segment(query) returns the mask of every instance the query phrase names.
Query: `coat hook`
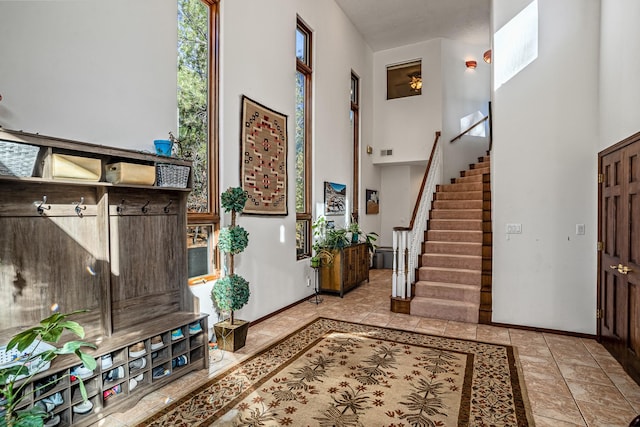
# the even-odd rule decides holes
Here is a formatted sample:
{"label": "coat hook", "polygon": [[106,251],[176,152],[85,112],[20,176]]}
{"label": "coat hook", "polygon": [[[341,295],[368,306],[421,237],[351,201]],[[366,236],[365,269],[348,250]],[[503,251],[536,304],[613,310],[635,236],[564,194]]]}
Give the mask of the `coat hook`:
{"label": "coat hook", "polygon": [[117,206],[116,210],[118,214],[119,215],[123,215],[125,208],[124,204],[126,200],[122,199],[120,204]]}
{"label": "coat hook", "polygon": [[169,202],[163,209],[164,213],[169,213],[169,208],[173,202],[173,200],[169,200]]}
{"label": "coat hook", "polygon": [[79,205],[83,205],[84,203],[84,197],[81,197],[79,202],[73,202],[73,203],[75,206],[75,210],[76,214],[80,217],[83,217],[83,215],[82,211],[87,209],[87,207],[86,205],[82,207]]}
{"label": "coat hook", "polygon": [[44,195],[42,200],[37,207],[37,210],[38,214],[42,215],[44,214],[44,210],[49,210],[51,209],[51,205],[43,206],[47,201],[47,197],[48,196]]}
{"label": "coat hook", "polygon": [[143,213],[147,214],[149,210],[148,206],[150,203],[149,199],[141,209]]}

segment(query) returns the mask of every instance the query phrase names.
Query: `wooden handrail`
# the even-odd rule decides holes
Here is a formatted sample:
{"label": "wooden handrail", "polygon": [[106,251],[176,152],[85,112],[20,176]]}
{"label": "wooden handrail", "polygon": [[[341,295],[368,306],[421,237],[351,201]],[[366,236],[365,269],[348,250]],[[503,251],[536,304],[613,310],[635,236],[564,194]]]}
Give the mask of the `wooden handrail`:
{"label": "wooden handrail", "polygon": [[432,163],[435,152],[441,133],[440,131],[436,131],[433,145],[427,165],[423,178],[419,192],[415,203],[411,221],[408,229],[412,231],[418,210],[420,201],[422,198],[423,193],[426,183],[427,179]]}
{"label": "wooden handrail", "polygon": [[459,139],[464,135],[470,131],[477,126],[483,123],[490,118],[489,117],[488,115],[483,118],[468,128],[452,139],[449,141],[452,143],[458,139]]}

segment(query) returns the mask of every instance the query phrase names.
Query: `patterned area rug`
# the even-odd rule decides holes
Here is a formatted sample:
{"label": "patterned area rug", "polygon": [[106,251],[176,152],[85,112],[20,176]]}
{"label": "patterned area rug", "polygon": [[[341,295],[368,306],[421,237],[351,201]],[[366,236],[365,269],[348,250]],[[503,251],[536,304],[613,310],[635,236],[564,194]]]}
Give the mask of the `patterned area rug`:
{"label": "patterned area rug", "polygon": [[139,426],[383,426],[390,427],[413,426],[532,426],[533,422],[514,349],[508,346],[449,338],[320,318],[215,378],[144,422]]}

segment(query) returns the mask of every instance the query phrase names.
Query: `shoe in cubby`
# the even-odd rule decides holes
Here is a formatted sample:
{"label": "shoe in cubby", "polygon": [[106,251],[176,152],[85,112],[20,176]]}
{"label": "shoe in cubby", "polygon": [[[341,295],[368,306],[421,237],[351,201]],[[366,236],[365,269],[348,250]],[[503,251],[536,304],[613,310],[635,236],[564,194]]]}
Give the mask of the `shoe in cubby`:
{"label": "shoe in cubby", "polygon": [[54,390],[62,387],[66,384],[65,377],[56,373],[41,379],[37,381],[33,384],[34,394],[35,398],[45,395]]}
{"label": "shoe in cubby", "polygon": [[73,413],[76,414],[82,415],[90,413],[93,409],[94,407],[93,402],[89,399],[88,399],[74,405],[72,408]]}
{"label": "shoe in cubby", "polygon": [[156,350],[162,348],[164,345],[163,337],[161,335],[157,335],[151,338],[151,350]]}
{"label": "shoe in cubby", "polygon": [[112,369],[107,372],[103,374],[103,381],[106,382],[112,382],[116,381],[125,377],[125,370],[123,366],[119,366],[119,367]]}
{"label": "shoe in cubby", "polygon": [[102,355],[100,359],[101,369],[104,371],[108,369],[113,366],[113,359],[111,354],[109,353],[110,354]]}
{"label": "shoe in cubby", "polygon": [[86,379],[91,377],[94,375],[94,371],[87,368],[83,365],[73,367],[70,371],[71,382],[77,380],[77,378]]}
{"label": "shoe in cubby", "polygon": [[169,376],[171,372],[167,363],[164,364],[156,367],[152,369],[152,377],[154,381],[156,381],[162,379],[167,376]]}
{"label": "shoe in cubby", "polygon": [[146,354],[145,342],[141,341],[135,344],[134,344],[129,347],[129,356],[130,358],[134,358],[142,356]]}
{"label": "shoe in cubby", "polygon": [[123,388],[122,384],[117,384],[103,391],[103,400],[105,401],[110,398],[117,395],[121,394],[123,392]]}
{"label": "shoe in cubby", "polygon": [[171,339],[172,341],[176,341],[181,339],[184,338],[184,334],[183,333],[182,328],[178,328],[171,331]]}
{"label": "shoe in cubby", "polygon": [[62,419],[60,414],[48,414],[46,418],[43,421],[43,427],[55,427],[61,424],[61,419]]}
{"label": "shoe in cubby", "polygon": [[141,370],[147,366],[147,361],[145,357],[143,357],[131,361],[130,363],[129,361],[129,369],[130,373],[135,372]]}
{"label": "shoe in cubby", "polygon": [[189,324],[188,328],[190,336],[191,335],[195,335],[201,332],[202,332],[202,327],[199,321]]}
{"label": "shoe in cubby", "polygon": [[172,359],[172,369],[180,368],[181,367],[185,366],[188,362],[187,356],[185,355],[181,355],[177,357]]}

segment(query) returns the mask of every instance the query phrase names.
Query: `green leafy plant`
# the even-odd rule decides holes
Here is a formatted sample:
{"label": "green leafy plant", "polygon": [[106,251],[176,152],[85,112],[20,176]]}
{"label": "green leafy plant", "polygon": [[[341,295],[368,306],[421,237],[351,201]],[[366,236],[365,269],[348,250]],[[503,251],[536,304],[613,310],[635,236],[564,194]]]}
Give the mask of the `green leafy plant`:
{"label": "green leafy plant", "polygon": [[212,291],[211,296],[217,307],[222,310],[230,312],[230,323],[234,325],[234,311],[243,307],[248,301],[250,294],[249,283],[242,277],[234,273],[234,256],[243,251],[248,246],[248,234],[244,228],[236,225],[237,214],[242,212],[247,199],[247,193],[239,187],[231,187],[221,194],[221,204],[226,212],[231,212],[231,225],[222,229],[219,235],[219,249],[225,253],[228,260],[228,268],[226,276],[216,281]]}
{"label": "green leafy plant", "polygon": [[[0,369],[0,401],[4,401],[4,412],[0,417],[0,426],[17,427],[43,426],[43,419],[49,415],[38,407],[16,410],[20,403],[25,398],[22,394],[24,388],[35,375],[39,373],[39,369],[29,369],[30,365],[41,366],[52,361],[60,355],[76,355],[87,369],[95,369],[97,364],[93,357],[83,352],[84,347],[97,348],[93,344],[80,341],[66,341],[60,348],[56,345],[60,340],[64,332],[68,331],[80,338],[84,338],[84,328],[74,321],[67,320],[68,317],[84,311],[76,311],[68,314],[56,313],[40,321],[38,325],[21,332],[12,337],[6,347],[7,352],[14,350],[21,354],[20,363]],[[81,379],[79,379],[79,387],[83,399],[87,399],[86,389]],[[52,383],[40,386],[46,387]]]}
{"label": "green leafy plant", "polygon": [[230,274],[218,280],[212,291],[219,308],[226,311],[231,311],[240,309],[247,303],[250,295],[249,284],[244,278],[236,274]]}
{"label": "green leafy plant", "polygon": [[235,226],[233,227],[225,227],[220,231],[218,245],[223,252],[235,255],[242,252],[248,246],[248,232],[243,228],[239,226]]}

